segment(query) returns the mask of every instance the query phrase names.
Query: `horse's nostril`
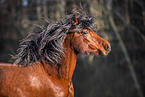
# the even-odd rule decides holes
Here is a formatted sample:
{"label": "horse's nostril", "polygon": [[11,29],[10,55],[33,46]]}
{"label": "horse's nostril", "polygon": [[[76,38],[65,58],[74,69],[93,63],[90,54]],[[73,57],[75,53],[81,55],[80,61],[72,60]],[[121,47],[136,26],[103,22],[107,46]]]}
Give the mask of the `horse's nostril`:
{"label": "horse's nostril", "polygon": [[105,48],[104,46],[105,50],[109,50],[110,48],[111,47],[107,44],[105,44]]}

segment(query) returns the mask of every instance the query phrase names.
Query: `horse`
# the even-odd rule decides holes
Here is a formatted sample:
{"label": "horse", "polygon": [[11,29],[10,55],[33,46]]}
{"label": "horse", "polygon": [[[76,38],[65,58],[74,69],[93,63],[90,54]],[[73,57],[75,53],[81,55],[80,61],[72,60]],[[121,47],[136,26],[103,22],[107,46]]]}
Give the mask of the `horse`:
{"label": "horse", "polygon": [[85,54],[94,54],[99,56],[102,55],[107,55],[111,50],[110,43],[106,40],[97,35],[94,29],[95,25],[93,21],[92,16],[82,13],[78,15],[71,14],[67,17],[55,22],[49,23],[47,21],[47,25],[43,26],[40,26],[25,38],[21,41],[19,49],[17,50],[17,54],[13,55],[12,58],[15,62],[13,64],[9,63],[0,63],[0,97],[74,97],[74,90],[72,81],[72,77],[75,67],[77,57],[80,53]]}

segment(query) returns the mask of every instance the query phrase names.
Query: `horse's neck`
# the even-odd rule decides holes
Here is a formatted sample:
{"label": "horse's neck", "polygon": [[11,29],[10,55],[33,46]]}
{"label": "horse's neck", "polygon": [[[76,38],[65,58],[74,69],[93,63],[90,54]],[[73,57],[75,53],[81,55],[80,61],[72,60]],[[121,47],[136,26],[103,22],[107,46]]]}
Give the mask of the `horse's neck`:
{"label": "horse's neck", "polygon": [[66,50],[66,54],[63,60],[62,68],[59,70],[63,70],[60,72],[62,72],[62,76],[64,76],[66,80],[67,78],[68,81],[72,81],[71,80],[75,67],[77,55],[74,53],[74,51],[70,49],[71,50]]}
{"label": "horse's neck", "polygon": [[48,64],[44,64],[45,69],[46,69],[48,74],[53,77],[65,80],[69,82],[70,82],[72,77],[76,62],[77,55],[76,55],[74,51],[70,46],[70,44],[71,36],[67,36],[63,44],[64,44],[65,49],[64,53],[65,51],[65,55],[63,56],[61,62],[62,60],[61,64],[52,66]]}

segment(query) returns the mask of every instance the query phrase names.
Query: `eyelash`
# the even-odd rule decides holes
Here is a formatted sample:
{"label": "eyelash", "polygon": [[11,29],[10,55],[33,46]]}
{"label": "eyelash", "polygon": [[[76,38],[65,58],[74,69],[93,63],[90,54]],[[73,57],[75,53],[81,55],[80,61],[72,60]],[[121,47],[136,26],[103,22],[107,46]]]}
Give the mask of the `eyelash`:
{"label": "eyelash", "polygon": [[85,30],[84,34],[88,34],[87,30],[86,32]]}

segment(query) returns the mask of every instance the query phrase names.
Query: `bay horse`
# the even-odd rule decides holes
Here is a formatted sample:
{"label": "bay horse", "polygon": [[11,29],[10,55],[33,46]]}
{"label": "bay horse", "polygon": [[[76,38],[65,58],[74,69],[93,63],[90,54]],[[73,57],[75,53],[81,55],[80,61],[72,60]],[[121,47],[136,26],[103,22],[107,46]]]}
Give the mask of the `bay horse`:
{"label": "bay horse", "polygon": [[88,54],[102,55],[106,55],[111,51],[110,43],[97,35],[93,29],[95,23],[93,21],[92,17],[83,13],[78,14],[80,15],[75,16],[74,14],[70,15],[66,18],[52,23],[48,23],[47,26],[42,26],[38,29],[34,31],[20,43],[20,47],[18,50],[17,54],[13,55],[13,59],[15,60],[13,64],[7,63],[0,63],[0,97],[74,97],[74,92],[72,80],[72,77],[76,62],[77,57],[79,53]]}

